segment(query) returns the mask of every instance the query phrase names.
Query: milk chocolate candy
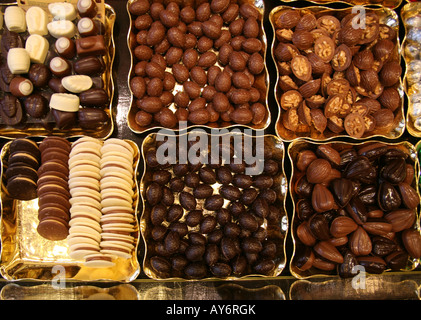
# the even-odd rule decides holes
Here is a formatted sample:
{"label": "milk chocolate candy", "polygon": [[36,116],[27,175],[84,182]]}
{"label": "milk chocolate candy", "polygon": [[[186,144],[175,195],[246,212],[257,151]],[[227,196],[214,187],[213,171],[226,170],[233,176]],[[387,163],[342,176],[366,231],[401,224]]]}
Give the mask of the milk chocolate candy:
{"label": "milk chocolate candy", "polygon": [[49,104],[51,109],[68,112],[77,112],[79,108],[79,98],[77,95],[68,93],[55,93],[51,95],[50,104]]}
{"label": "milk chocolate candy", "polygon": [[84,56],[95,55],[104,55],[106,51],[104,36],[102,35],[95,35],[97,36],[93,36],[76,39],[76,50],[78,55],[82,57]]}
{"label": "milk chocolate candy", "polygon": [[25,32],[27,27],[26,24],[25,13],[23,9],[17,6],[9,6],[11,7],[7,7],[4,13],[4,21],[6,26],[9,31],[11,31],[19,33]]}
{"label": "milk chocolate candy", "polygon": [[29,54],[27,50],[23,48],[12,48],[8,51],[7,58],[7,64],[12,74],[21,74],[28,73],[30,66],[30,58]]}
{"label": "milk chocolate candy", "polygon": [[80,16],[83,17],[87,17],[92,18],[96,16],[97,12],[97,7],[95,1],[91,0],[79,0],[77,3],[77,10]]}
{"label": "milk chocolate candy", "polygon": [[32,6],[27,10],[26,15],[26,22],[28,31],[31,35],[33,34],[37,34],[43,36],[48,34],[47,23],[48,25],[48,16],[46,12],[40,7],[36,6]]}
{"label": "milk chocolate candy", "polygon": [[71,21],[77,18],[77,13],[75,8],[71,3],[63,2],[54,2],[56,3],[51,3],[48,5],[48,9],[55,20],[67,20]]}
{"label": "milk chocolate candy", "polygon": [[75,44],[73,40],[67,37],[61,37],[56,40],[55,44],[55,48],[58,54],[62,57],[66,59],[71,59],[75,57],[76,53],[76,48]]}
{"label": "milk chocolate candy", "polygon": [[63,77],[67,76],[71,74],[71,68],[69,63],[64,59],[60,57],[55,57],[49,62],[49,67],[51,71],[55,76],[59,77]]}
{"label": "milk chocolate candy", "polygon": [[91,107],[98,107],[102,108],[106,107],[109,101],[109,98],[107,93],[104,89],[100,88],[92,88],[88,90],[83,92],[79,95],[80,99],[80,103],[82,106]]}
{"label": "milk chocolate candy", "polygon": [[79,59],[75,61],[73,67],[74,67],[74,71],[78,74],[86,75],[90,75],[90,76],[99,74],[103,72],[104,70],[104,62],[101,57],[93,56],[88,56]]}
{"label": "milk chocolate candy", "polygon": [[31,62],[36,63],[44,63],[46,57],[49,50],[49,44],[47,39],[40,35],[36,34],[31,34],[27,39],[25,44],[25,48],[28,52],[30,57]]}
{"label": "milk chocolate candy", "polygon": [[89,36],[93,36],[98,34],[97,30],[97,26],[92,19],[88,17],[84,17],[78,21],[77,28],[80,35],[80,36],[84,37]]}
{"label": "milk chocolate candy", "polygon": [[79,109],[78,114],[78,118],[79,124],[82,129],[95,129],[100,127],[106,124],[109,120],[109,118],[107,114],[104,110],[100,108],[88,107],[84,107]]}
{"label": "milk chocolate candy", "polygon": [[47,27],[50,34],[52,36],[55,38],[65,37],[72,38],[74,37],[77,31],[76,27],[74,23],[68,20],[56,20],[49,23],[48,23]]}
{"label": "milk chocolate candy", "polygon": [[27,113],[34,118],[40,118],[44,116],[48,111],[49,110],[48,105],[48,100],[42,95],[38,93],[34,93],[30,95],[24,100],[24,106]]}
{"label": "milk chocolate candy", "polygon": [[11,82],[9,87],[12,94],[17,97],[22,97],[30,95],[33,91],[33,85],[31,81],[30,80],[20,76],[16,76],[18,77],[13,78]]}

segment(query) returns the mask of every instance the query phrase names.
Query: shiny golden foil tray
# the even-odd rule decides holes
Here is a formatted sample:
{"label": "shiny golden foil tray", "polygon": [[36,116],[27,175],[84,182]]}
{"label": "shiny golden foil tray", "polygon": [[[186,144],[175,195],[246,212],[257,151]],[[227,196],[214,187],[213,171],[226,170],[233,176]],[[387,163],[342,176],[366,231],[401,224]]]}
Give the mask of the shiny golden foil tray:
{"label": "shiny golden foil tray", "polygon": [[405,300],[420,300],[419,288],[415,280],[407,280],[396,273],[392,272],[386,276],[380,277],[376,275],[368,275],[364,278],[356,279],[332,279],[326,280],[325,278],[308,280],[298,280],[291,285],[289,295],[289,299],[294,300],[390,300],[394,299]]}
{"label": "shiny golden foil tray", "polygon": [[[300,151],[305,150],[315,150],[317,146],[327,144],[333,146],[339,150],[352,146],[364,146],[365,144],[380,143],[391,146],[396,146],[403,151],[408,154],[411,159],[414,162],[416,190],[420,197],[419,188],[420,166],[416,148],[410,143],[406,141],[395,143],[387,143],[380,141],[372,140],[364,142],[350,143],[338,141],[325,142],[317,142],[307,141],[304,139],[298,139],[289,144],[287,152],[292,167],[289,185],[293,186],[298,178],[297,170],[295,170],[295,165],[297,157]],[[298,221],[295,216],[296,212],[296,204],[298,198],[291,186],[289,193],[293,204],[293,213],[290,230],[293,244],[293,251],[290,260],[289,270],[292,275],[298,279],[305,279],[330,276],[337,276],[336,268],[330,272],[312,268],[308,270],[304,271],[299,270],[294,264],[294,258],[297,251],[298,250],[297,245],[296,230]],[[420,264],[420,259],[413,259],[409,258],[405,269],[401,273],[405,273],[416,269]],[[415,224],[416,229],[420,231],[420,220],[419,209],[417,209]],[[384,273],[396,273],[386,269]]]}
{"label": "shiny golden foil tray", "polygon": [[[420,82],[414,79],[416,77],[411,76],[410,65],[418,60],[421,66],[421,56],[419,56],[419,51],[421,47],[420,42],[411,40],[408,34],[412,28],[409,21],[417,16],[421,22],[421,2],[409,2],[401,10],[401,16],[405,30],[405,37],[402,43],[402,55],[406,64],[406,68],[403,80],[405,92],[408,98],[408,106],[406,110],[406,124],[408,132],[413,136],[417,137],[421,137],[421,110],[419,110],[420,104],[412,103],[416,95],[421,97]],[[414,85],[411,85],[413,81]]]}
{"label": "shiny golden foil tray", "polygon": [[[132,61],[131,67],[128,76],[128,86],[131,93],[131,99],[130,106],[127,117],[127,122],[128,126],[133,132],[138,134],[150,131],[157,128],[162,128],[161,125],[154,121],[148,127],[140,127],[135,120],[135,116],[139,109],[135,104],[135,99],[130,88],[130,80],[134,74],[134,63],[135,59],[133,54],[133,50],[136,45],[136,34],[134,28],[134,20],[128,9],[130,5],[135,0],[129,0],[127,3],[127,10],[130,21],[130,25],[128,33],[127,41]],[[271,124],[271,114],[268,102],[269,80],[269,73],[265,62],[264,72],[260,75],[255,77],[255,82],[254,86],[261,92],[261,96],[264,95],[264,101],[260,99],[266,107],[267,114],[266,117],[262,123],[257,125],[252,124],[244,125],[236,124],[232,122],[222,122],[220,121],[203,125],[194,125],[190,123],[186,123],[188,128],[202,127],[209,128],[248,127],[257,130],[261,129],[264,130]],[[263,27],[265,10],[264,1],[256,0],[241,0],[237,1],[231,0],[231,1],[239,4],[248,3],[255,5],[259,11],[261,16],[260,27],[261,31],[260,38],[263,44],[261,51],[264,61],[266,61],[267,38]],[[193,1],[184,0],[176,2],[181,6],[197,6],[204,2],[202,1]],[[183,86],[177,82],[172,92],[176,93],[183,90]],[[177,108],[173,102],[167,107],[175,112]],[[180,126],[179,122],[175,128],[171,128],[171,129],[180,131],[186,128]],[[172,1],[169,0],[165,0],[164,5]],[[167,71],[171,72],[171,68],[167,67]],[[220,66],[217,61],[216,65]]]}
{"label": "shiny golden foil tray", "polygon": [[139,300],[139,293],[136,288],[129,284],[121,284],[105,288],[100,287],[83,285],[74,287],[70,286],[60,286],[57,284],[44,284],[32,286],[22,286],[16,283],[9,283],[2,288],[0,292],[0,300],[53,300],[57,299],[66,300]]}
{"label": "shiny golden foil tray", "polygon": [[[377,5],[382,6],[393,9],[399,7],[403,0],[357,0],[345,1],[339,0],[340,1],[325,0],[307,0],[305,1],[311,3],[315,4],[319,4],[328,5],[336,3],[348,4],[356,6],[357,5]],[[292,3],[296,1],[294,0],[284,0],[283,2],[288,3]]]}
{"label": "shiny golden foil tray", "polygon": [[[228,276],[223,280],[232,280],[243,279],[253,277],[261,277],[266,278],[279,276],[285,267],[287,259],[286,252],[286,241],[289,223],[286,208],[287,182],[284,170],[284,144],[279,138],[273,135],[263,135],[265,149],[273,153],[273,159],[276,159],[280,165],[278,175],[274,177],[274,184],[278,185],[274,189],[277,193],[277,199],[274,205],[280,208],[282,216],[280,220],[279,224],[268,224],[266,218],[261,226],[267,229],[268,235],[270,239],[276,242],[278,255],[275,259],[275,268],[270,275],[250,274],[241,277]],[[142,155],[145,165],[143,174],[141,178],[139,190],[144,205],[142,214],[140,220],[140,227],[145,249],[145,253],[143,263],[143,272],[150,278],[157,280],[171,280],[188,279],[183,277],[165,278],[157,274],[151,266],[150,261],[152,254],[150,232],[152,225],[150,221],[151,206],[147,203],[145,194],[147,187],[152,180],[152,175],[153,171],[146,163],[145,157],[147,150],[157,146],[159,133],[150,133],[144,140],[141,149]],[[223,137],[229,135],[232,137],[246,135],[238,132],[228,133],[222,134],[218,137]],[[184,133],[173,135],[178,139],[189,134]],[[205,135],[210,142],[211,136],[202,131],[200,133]],[[211,186],[216,190],[220,185],[218,182]],[[187,227],[193,231],[198,231],[198,226],[194,227]],[[199,280],[222,279],[215,277],[210,277]],[[198,199],[198,208],[205,200]],[[162,225],[168,225],[168,221],[164,221]],[[179,221],[184,221],[184,215]],[[192,188],[185,187],[184,191]],[[194,130],[189,133],[195,134]],[[248,135],[254,139],[258,138]],[[203,209],[205,215],[207,210]],[[223,207],[226,207],[226,201]],[[177,199],[174,203],[178,203]]]}
{"label": "shiny golden foil tray", "polygon": [[[324,141],[336,138],[345,138],[359,140],[351,137],[346,134],[336,134],[332,132],[326,132],[322,134],[316,130],[312,125],[309,132],[297,133],[286,129],[282,123],[282,119],[283,111],[280,105],[280,100],[282,93],[279,87],[279,80],[280,76],[278,67],[274,53],[277,43],[276,37],[272,42],[271,54],[277,70],[277,78],[274,89],[275,98],[278,105],[278,117],[275,126],[276,134],[284,140],[289,141],[299,138],[306,138],[312,141]],[[366,139],[375,137],[393,139],[399,138],[403,134],[405,129],[404,106],[404,92],[402,80],[397,88],[401,98],[401,105],[395,113],[394,124],[389,127],[392,128],[388,131],[377,129],[363,135],[362,139]],[[375,8],[366,8],[367,12],[375,12],[379,18],[379,22],[388,25],[397,31],[397,43],[395,55],[400,56],[399,33],[399,18],[397,13],[392,9],[384,7],[377,7]],[[302,8],[293,8],[302,12],[308,12],[320,16],[326,14],[333,14],[337,13],[344,14],[351,13],[352,8],[338,9],[334,9],[322,6],[313,6]],[[287,6],[277,6],[269,14],[269,20],[273,30],[273,34],[275,34],[275,21],[283,10],[291,8]]]}
{"label": "shiny golden foil tray", "polygon": [[[136,232],[135,236],[137,240],[130,259],[116,258],[114,267],[100,268],[88,267],[84,266],[84,261],[77,261],[69,257],[67,240],[51,241],[40,236],[37,231],[38,221],[38,199],[24,201],[13,199],[8,195],[3,178],[5,162],[8,156],[11,142],[7,142],[2,149],[0,154],[1,160],[1,218],[0,222],[1,232],[1,251],[0,274],[5,280],[19,280],[24,279],[61,281],[59,279],[66,280],[88,281],[101,280],[128,282],[134,280],[140,272],[140,267],[137,257],[137,249],[140,237],[140,231]],[[129,140],[127,140],[136,152],[133,165],[134,171],[134,206],[136,215],[139,202],[139,190],[136,176],[140,158],[140,153],[137,144]],[[136,220],[135,230],[139,230],[137,218]]]}
{"label": "shiny golden foil tray", "polygon": [[[108,49],[106,53],[103,57],[104,63],[106,68],[102,75],[102,79],[104,84],[104,89],[107,93],[109,98],[109,105],[104,109],[110,120],[104,125],[95,129],[83,129],[76,124],[73,128],[62,130],[56,127],[54,118],[50,111],[43,119],[37,119],[30,117],[23,120],[21,124],[14,126],[7,125],[0,119],[0,138],[12,139],[17,137],[36,136],[44,136],[53,135],[71,138],[80,137],[84,135],[91,136],[97,138],[108,138],[112,133],[114,129],[113,101],[114,89],[114,82],[112,72],[113,64],[115,56],[115,47],[113,31],[116,18],[116,14],[113,8],[109,4],[104,4],[104,9],[105,15],[102,19],[105,27],[104,39],[105,37],[105,44]],[[3,13],[7,6],[17,5],[17,3],[0,4],[0,11]],[[51,45],[55,39],[48,37]],[[39,3],[40,6],[47,5],[44,3]],[[25,11],[25,5],[21,6]]]}

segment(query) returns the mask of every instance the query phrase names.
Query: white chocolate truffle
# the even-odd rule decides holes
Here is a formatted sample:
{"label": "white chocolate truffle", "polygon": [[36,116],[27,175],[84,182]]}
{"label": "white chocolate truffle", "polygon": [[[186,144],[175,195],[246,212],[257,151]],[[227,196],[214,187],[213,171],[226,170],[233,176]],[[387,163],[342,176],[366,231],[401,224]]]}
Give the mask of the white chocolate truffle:
{"label": "white chocolate truffle", "polygon": [[72,76],[67,76],[63,78],[62,79],[62,84],[64,88],[70,92],[75,93],[80,93],[87,90],[91,88],[93,83],[91,77],[84,75],[70,75]]}
{"label": "white chocolate truffle", "polygon": [[71,112],[77,112],[79,109],[79,98],[77,95],[65,93],[55,93],[51,95],[50,104],[49,104],[51,109],[55,109],[60,111]]}
{"label": "white chocolate truffle", "polygon": [[47,39],[40,35],[36,34],[31,34],[27,39],[25,44],[25,48],[28,52],[30,57],[31,62],[35,63],[39,63],[43,64],[47,55],[49,48],[49,43]]}
{"label": "white chocolate truffle", "polygon": [[48,9],[52,15],[54,20],[69,20],[71,21],[77,18],[77,13],[75,7],[71,3],[65,2],[54,2],[56,3],[51,3],[48,5]]}
{"label": "white chocolate truffle", "polygon": [[40,7],[34,6],[28,9],[26,13],[26,21],[28,32],[31,34],[37,34],[43,36],[48,34],[47,23],[48,25],[48,17],[47,13]]}
{"label": "white chocolate truffle", "polygon": [[49,32],[52,36],[56,38],[65,37],[71,38],[75,35],[77,30],[75,24],[72,22],[68,20],[56,20],[58,21],[53,21],[47,24],[47,27]]}
{"label": "white chocolate truffle", "polygon": [[8,51],[7,58],[7,63],[8,67],[12,74],[21,74],[28,73],[30,66],[30,57],[28,51],[24,48],[12,48]]}
{"label": "white chocolate truffle", "polygon": [[25,32],[27,28],[26,24],[25,11],[21,8],[17,6],[11,6],[6,8],[4,15],[5,15],[4,18],[5,24],[8,30],[11,31],[19,33]]}

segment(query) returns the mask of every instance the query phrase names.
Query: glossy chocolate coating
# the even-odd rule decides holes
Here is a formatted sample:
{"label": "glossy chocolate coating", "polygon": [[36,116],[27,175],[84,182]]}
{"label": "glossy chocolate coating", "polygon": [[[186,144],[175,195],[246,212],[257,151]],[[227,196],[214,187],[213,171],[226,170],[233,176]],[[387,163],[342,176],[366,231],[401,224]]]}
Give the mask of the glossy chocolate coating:
{"label": "glossy chocolate coating", "polygon": [[42,95],[38,93],[33,93],[24,100],[24,106],[27,113],[31,116],[35,118],[40,118],[44,116],[48,111],[49,110],[48,105],[48,100]]}
{"label": "glossy chocolate coating", "polygon": [[80,108],[78,112],[78,116],[79,124],[82,129],[93,129],[98,128],[106,124],[109,120],[109,118],[107,114],[103,109],[97,108],[92,108],[88,107],[88,108],[83,107],[85,108]]}
{"label": "glossy chocolate coating", "polygon": [[51,76],[51,72],[48,67],[42,64],[32,64],[29,70],[29,78],[32,82],[35,87],[39,87],[40,88],[47,86],[49,80],[50,80]]}
{"label": "glossy chocolate coating", "polygon": [[75,61],[73,67],[74,67],[74,71],[78,74],[87,75],[96,75],[104,71],[104,63],[102,59],[102,58],[94,56],[88,56],[79,59]]}
{"label": "glossy chocolate coating", "polygon": [[108,95],[104,89],[98,88],[92,88],[90,89],[85,91],[80,94],[80,102],[82,106],[91,107],[98,107],[102,108],[106,107],[109,101],[109,99]]}
{"label": "glossy chocolate coating", "polygon": [[106,51],[104,36],[102,35],[95,35],[97,36],[92,36],[76,39],[76,50],[78,55],[82,57],[92,55],[104,55]]}

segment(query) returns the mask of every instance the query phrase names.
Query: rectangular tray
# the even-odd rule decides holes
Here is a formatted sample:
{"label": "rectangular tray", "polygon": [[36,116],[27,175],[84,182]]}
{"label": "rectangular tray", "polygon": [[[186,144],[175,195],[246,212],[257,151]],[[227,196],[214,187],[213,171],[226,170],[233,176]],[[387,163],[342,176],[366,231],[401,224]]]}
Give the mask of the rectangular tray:
{"label": "rectangular tray", "polygon": [[[272,153],[274,158],[279,164],[279,170],[277,174],[274,178],[275,190],[277,194],[277,200],[272,204],[280,209],[280,216],[277,222],[270,224],[265,218],[261,226],[266,229],[270,237],[277,245],[277,255],[274,260],[275,264],[275,268],[267,275],[252,273],[239,277],[232,275],[223,279],[230,280],[242,279],[250,277],[274,277],[280,275],[285,267],[287,261],[286,248],[286,243],[288,228],[288,218],[285,205],[287,192],[287,181],[283,166],[284,160],[284,144],[279,138],[273,135],[261,135],[264,139],[265,149]],[[140,181],[140,193],[142,197],[143,209],[140,221],[140,226],[145,248],[145,253],[143,263],[143,272],[150,278],[157,280],[187,280],[186,276],[180,275],[169,277],[165,277],[159,274],[152,268],[149,260],[153,254],[151,236],[152,225],[150,218],[152,207],[146,200],[146,190],[152,179],[153,168],[147,164],[148,160],[148,151],[157,147],[159,133],[150,133],[144,140],[141,149],[143,159],[145,164],[143,174]],[[237,132],[233,132],[220,135],[219,137],[243,137],[247,135]],[[203,207],[204,199],[197,199],[197,210]],[[176,139],[187,138],[187,134],[172,134]],[[220,185],[219,182],[211,185],[214,190],[218,189]],[[209,211],[203,209],[203,214],[214,215],[213,211]],[[215,280],[220,278],[211,275],[202,280],[212,279]],[[198,226],[193,227],[188,227],[190,231],[199,231]],[[199,132],[205,136],[208,140],[211,136],[203,132]],[[169,222],[165,221],[161,225],[168,226]],[[185,221],[185,215],[180,220],[181,222]],[[177,196],[174,203],[178,203]],[[192,188],[185,187],[186,191]],[[191,134],[195,135],[194,129]],[[172,171],[171,167],[166,169]],[[223,207],[227,206],[226,201]]]}
{"label": "rectangular tray", "polygon": [[[133,76],[135,59],[133,52],[134,45],[136,44],[136,34],[134,31],[134,21],[132,16],[129,11],[129,5],[135,0],[129,0],[127,3],[127,10],[130,21],[130,25],[127,38],[128,47],[131,55],[132,63],[128,76],[128,85],[131,95],[130,107],[127,116],[127,122],[128,126],[134,133],[138,134],[151,131],[157,128],[162,128],[162,126],[154,121],[149,125],[145,127],[141,127],[136,123],[135,118],[136,114],[139,109],[135,104],[135,99],[130,88],[130,81]],[[269,72],[265,63],[264,72],[256,77],[255,82],[255,87],[264,95],[264,99],[260,99],[265,106],[266,107],[267,115],[263,122],[257,125],[250,124],[248,125],[242,125],[231,122],[225,122],[219,121],[202,125],[193,125],[190,123],[186,124],[188,128],[202,127],[209,128],[247,127],[258,130],[264,130],[271,124],[271,114],[268,102],[269,80]],[[255,0],[242,0],[238,1],[231,1],[239,4],[248,3],[254,4],[260,12],[260,39],[263,43],[263,47],[260,52],[266,62],[267,40],[264,27],[263,28],[265,10],[263,1]],[[201,1],[183,1],[179,2],[180,7],[191,5],[190,6],[196,7],[202,3]],[[177,82],[172,92],[182,91],[183,86]],[[178,123],[172,130],[181,130],[185,129],[182,124]],[[178,109],[173,102],[167,107],[174,112]],[[171,72],[171,68],[167,66],[166,71]],[[164,1],[164,5],[170,2],[171,1]],[[216,65],[220,66],[218,61]],[[150,3],[155,2],[151,0]]]}
{"label": "rectangular tray", "polygon": [[[278,105],[278,117],[275,126],[276,134],[284,140],[289,141],[299,138],[306,138],[312,141],[323,141],[338,138],[342,138],[355,139],[344,133],[336,134],[327,130],[322,134],[315,129],[312,125],[309,132],[296,133],[286,129],[282,123],[282,117],[284,113],[280,105],[281,91],[279,87],[279,80],[280,76],[278,67],[274,53],[274,51],[278,42],[274,36],[272,43],[271,54],[276,67],[277,79],[274,90],[275,98]],[[398,89],[401,99],[401,105],[395,112],[395,117],[394,122],[389,131],[376,129],[368,133],[365,133],[361,139],[365,139],[377,137],[392,139],[398,139],[404,132],[405,128],[404,105],[404,93],[402,81],[401,80]],[[386,24],[397,31],[397,42],[395,55],[400,56],[399,34],[398,30],[399,24],[399,18],[396,12],[389,8],[383,7],[379,8],[365,9],[369,12],[375,12],[379,17],[379,22]],[[291,8],[303,12],[310,12],[317,15],[328,14],[342,14],[351,12],[351,8],[335,9],[323,6],[311,6],[302,8]],[[282,10],[290,9],[291,7],[281,5],[273,9],[269,14],[269,20],[273,30],[273,35],[275,35],[275,22]]]}
{"label": "rectangular tray", "polygon": [[[79,137],[85,135],[91,136],[97,138],[108,138],[112,133],[114,129],[114,114],[113,107],[114,85],[113,74],[112,72],[115,55],[114,30],[114,26],[116,18],[116,14],[113,8],[109,4],[104,4],[104,17],[101,17],[104,23],[105,29],[105,34],[104,34],[107,51],[103,58],[106,68],[102,75],[102,79],[104,83],[104,88],[109,97],[109,105],[104,109],[110,119],[106,124],[96,129],[83,129],[77,125],[69,129],[61,130],[55,126],[55,121],[51,113],[48,113],[45,118],[37,119],[31,117],[27,120],[16,126],[8,126],[0,119],[0,138],[12,139],[17,137],[36,136],[43,136],[54,135],[71,138]],[[0,11],[3,12],[9,6],[18,4],[16,3],[4,3],[0,4]],[[21,6],[25,9],[25,4]],[[53,39],[49,39],[51,44]],[[46,5],[44,2],[40,5]],[[48,92],[48,89],[42,89]]]}
{"label": "rectangular tray", "polygon": [[[43,238],[37,233],[38,217],[38,199],[23,201],[10,198],[7,194],[3,178],[4,170],[4,160],[6,159],[11,142],[7,142],[3,147],[0,155],[1,159],[1,215],[0,226],[1,254],[0,273],[5,280],[13,280],[29,279],[34,280],[48,280],[61,279],[66,280],[89,281],[103,280],[128,282],[134,280],[140,272],[140,267],[137,256],[137,248],[140,237],[140,231],[136,232],[136,244],[130,259],[117,258],[114,267],[96,268],[83,266],[84,261],[78,261],[71,258],[68,253],[68,245],[66,240],[52,241]],[[140,158],[140,152],[137,144],[130,140],[127,140],[136,152],[133,165],[134,171],[134,199],[135,217],[137,217],[137,208],[139,204],[139,189],[136,177]],[[139,230],[138,222],[136,218],[135,227]]]}
{"label": "rectangular tray", "polygon": [[[307,141],[304,139],[297,139],[288,145],[288,155],[291,165],[290,187],[289,193],[293,204],[293,214],[291,222],[291,234],[293,245],[293,249],[289,269],[291,274],[298,279],[306,279],[324,276],[338,276],[336,270],[328,272],[316,269],[311,269],[304,271],[299,270],[293,263],[297,252],[297,240],[296,231],[297,225],[296,210],[297,196],[294,191],[294,187],[295,183],[300,176],[299,172],[295,169],[295,165],[297,156],[300,151],[309,149],[314,151],[318,145],[333,145],[339,149],[351,146],[362,146],[365,144],[378,142],[387,145],[396,146],[406,152],[414,163],[415,175],[415,188],[420,197],[419,188],[420,166],[417,154],[417,149],[410,143],[406,141],[393,143],[389,143],[380,141],[372,140],[364,142],[353,143],[340,141],[322,142]],[[413,259],[409,258],[407,264],[406,269],[401,271],[403,274],[416,269],[420,263],[420,259]],[[420,230],[420,224],[419,205],[416,214],[416,218],[414,224],[417,230]],[[390,270],[386,270],[385,272],[390,272]]]}
{"label": "rectangular tray", "polygon": [[421,97],[420,82],[421,78],[418,74],[420,73],[421,59],[419,55],[419,51],[421,47],[416,33],[420,33],[419,29],[421,21],[420,15],[421,13],[421,2],[410,2],[403,6],[401,10],[401,15],[405,32],[405,36],[402,43],[402,55],[405,61],[406,67],[403,80],[405,92],[408,98],[408,106],[406,110],[406,124],[408,132],[415,137],[421,137],[421,111],[420,107]]}

